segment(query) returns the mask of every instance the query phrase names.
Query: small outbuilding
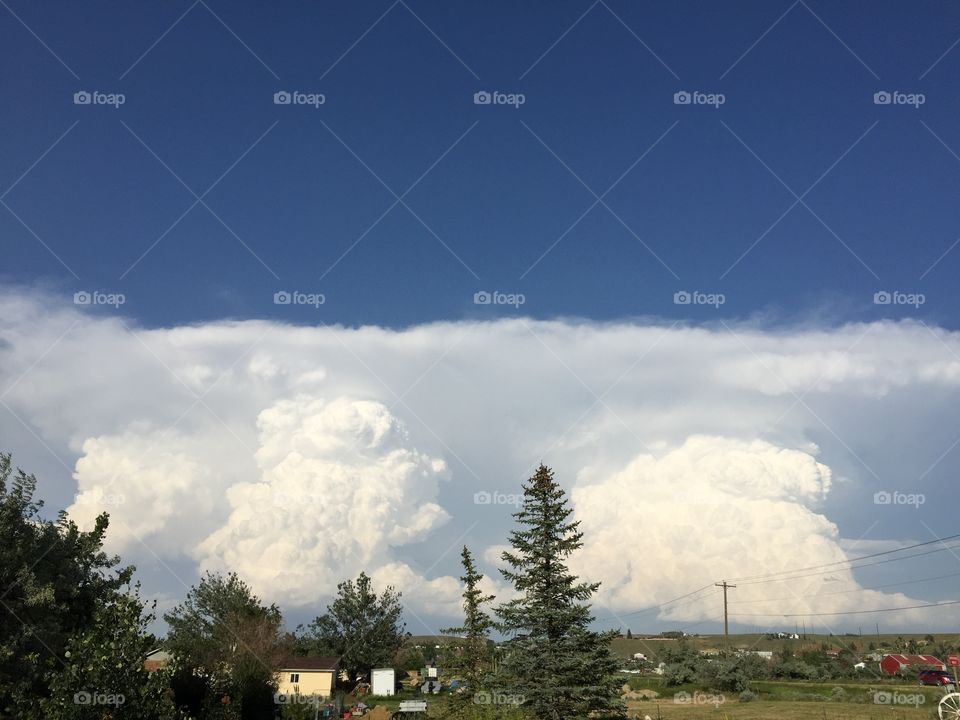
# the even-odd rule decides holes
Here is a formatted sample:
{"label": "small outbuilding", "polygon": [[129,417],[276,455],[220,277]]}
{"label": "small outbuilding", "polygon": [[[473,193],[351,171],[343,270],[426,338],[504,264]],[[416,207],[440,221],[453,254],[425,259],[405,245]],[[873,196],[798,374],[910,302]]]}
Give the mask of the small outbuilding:
{"label": "small outbuilding", "polygon": [[396,684],[396,677],[394,668],[376,668],[371,670],[371,694],[375,696],[391,696],[395,694]]}
{"label": "small outbuilding", "polygon": [[282,664],[280,670],[277,674],[278,686],[278,693],[285,695],[300,695],[324,697],[332,696],[340,659],[332,657],[289,657]]}

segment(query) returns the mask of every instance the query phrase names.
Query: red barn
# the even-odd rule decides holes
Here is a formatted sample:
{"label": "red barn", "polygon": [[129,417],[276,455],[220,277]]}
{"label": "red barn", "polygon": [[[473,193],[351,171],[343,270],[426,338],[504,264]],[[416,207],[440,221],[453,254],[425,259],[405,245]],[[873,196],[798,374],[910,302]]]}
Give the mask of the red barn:
{"label": "red barn", "polygon": [[881,670],[886,674],[893,675],[905,672],[918,672],[925,669],[936,669],[945,670],[946,666],[942,661],[931,655],[916,655],[888,654],[883,657],[880,663]]}

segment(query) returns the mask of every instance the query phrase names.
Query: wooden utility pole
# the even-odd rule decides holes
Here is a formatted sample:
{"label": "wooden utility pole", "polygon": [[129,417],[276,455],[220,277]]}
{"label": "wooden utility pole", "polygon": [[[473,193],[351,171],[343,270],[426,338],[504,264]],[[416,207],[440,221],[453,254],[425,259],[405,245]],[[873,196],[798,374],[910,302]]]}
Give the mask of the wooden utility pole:
{"label": "wooden utility pole", "polygon": [[728,603],[727,592],[728,588],[736,588],[736,586],[728,584],[725,580],[721,583],[715,583],[715,586],[723,588],[724,604],[724,630],[725,644],[729,650],[729,639],[728,616]]}

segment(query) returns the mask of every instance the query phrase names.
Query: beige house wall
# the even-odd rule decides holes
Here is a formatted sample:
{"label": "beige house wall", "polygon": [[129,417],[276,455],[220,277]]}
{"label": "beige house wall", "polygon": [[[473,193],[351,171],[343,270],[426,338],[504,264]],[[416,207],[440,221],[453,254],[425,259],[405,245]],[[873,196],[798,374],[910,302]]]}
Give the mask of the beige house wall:
{"label": "beige house wall", "polygon": [[[283,669],[278,674],[278,692],[286,694],[317,695],[324,697],[328,697],[332,695],[334,672],[327,670],[309,670]],[[291,682],[291,674],[299,674],[299,682]]]}

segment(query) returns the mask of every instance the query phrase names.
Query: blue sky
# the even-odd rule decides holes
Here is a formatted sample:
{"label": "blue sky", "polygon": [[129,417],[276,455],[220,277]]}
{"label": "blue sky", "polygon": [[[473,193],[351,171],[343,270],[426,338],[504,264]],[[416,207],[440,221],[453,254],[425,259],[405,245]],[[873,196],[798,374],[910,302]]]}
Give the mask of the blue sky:
{"label": "blue sky", "polygon": [[[19,465],[36,471],[51,502],[81,517],[113,492],[117,549],[140,566],[146,589],[168,607],[201,569],[240,569],[261,593],[303,615],[357,563],[306,547],[298,561],[317,577],[315,595],[268,564],[288,534],[335,536],[341,526],[264,511],[269,527],[251,538],[249,513],[298,497],[307,505],[342,472],[388,507],[368,546],[342,539],[382,579],[406,588],[421,625],[442,626],[456,609],[456,544],[470,542],[493,577],[511,508],[477,504],[477,492],[514,492],[538,458],[554,465],[591,531],[668,558],[693,581],[828,562],[951,534],[955,513],[937,499],[953,492],[960,360],[955,277],[960,264],[959,6],[942,2],[482,2],[261,3],[194,0],[145,4],[0,1],[0,126],[0,432]],[[654,568],[602,569],[606,538],[586,548],[609,591],[600,604],[615,614],[658,603],[693,588]],[[939,575],[960,556],[932,555],[906,569],[894,563],[831,579],[855,591],[899,580]],[[883,608],[951,597],[955,578],[863,598],[862,606]],[[657,627],[719,627],[712,598],[706,607],[647,620]],[[649,502],[649,534],[609,512]],[[920,506],[877,506],[875,492],[923,493]],[[802,611],[849,610],[840,600],[808,602],[824,585],[803,588]],[[702,535],[731,506],[723,544]],[[370,478],[392,467],[399,498]],[[419,526],[395,530],[423,507],[433,508]],[[933,626],[923,614],[905,617],[901,626]],[[324,101],[276,103],[277,92]],[[669,494],[675,486],[695,488],[693,500]],[[712,548],[686,558],[687,541]],[[250,554],[234,558],[228,548],[247,542]],[[740,556],[751,572],[723,565]],[[589,505],[593,487],[609,502]]]}
{"label": "blue sky", "polygon": [[[765,313],[827,312],[843,319],[916,314],[953,327],[952,300],[960,162],[950,149],[960,147],[955,121],[960,101],[949,85],[960,59],[952,47],[958,10],[944,3],[739,3],[728,5],[611,2],[503,3],[175,3],[147,6],[8,3],[0,38],[10,68],[2,79],[3,167],[4,208],[0,227],[9,280],[45,280],[66,291],[99,289],[125,293],[128,312],[149,325],[249,316],[395,326],[511,311],[473,306],[474,291],[523,292],[526,314],[606,319],[643,315],[700,320]],[[274,307],[272,293],[284,289],[325,294],[321,311]],[[873,306],[877,290],[924,293],[921,309]],[[722,308],[674,306],[673,294],[682,290],[725,294]],[[73,105],[74,91],[123,93],[122,107]],[[318,107],[274,105],[279,90],[324,94],[326,102]],[[473,94],[482,90],[524,94],[521,107],[473,104]],[[924,105],[875,105],[872,96],[882,90],[924,94]],[[721,107],[673,104],[674,92],[723,93]],[[208,195],[172,228],[176,220],[219,179]],[[408,195],[369,229],[419,177]],[[632,166],[607,196],[577,221]],[[66,131],[42,161],[30,167]]]}

